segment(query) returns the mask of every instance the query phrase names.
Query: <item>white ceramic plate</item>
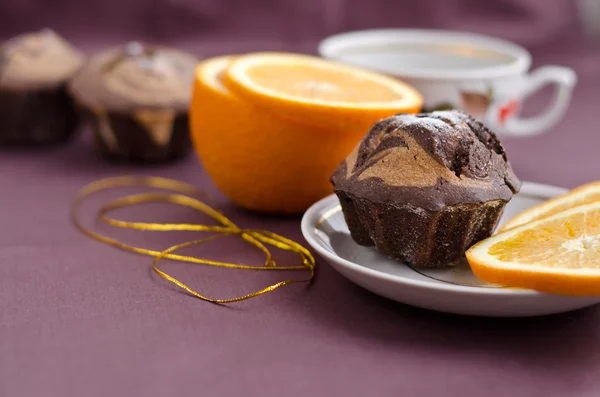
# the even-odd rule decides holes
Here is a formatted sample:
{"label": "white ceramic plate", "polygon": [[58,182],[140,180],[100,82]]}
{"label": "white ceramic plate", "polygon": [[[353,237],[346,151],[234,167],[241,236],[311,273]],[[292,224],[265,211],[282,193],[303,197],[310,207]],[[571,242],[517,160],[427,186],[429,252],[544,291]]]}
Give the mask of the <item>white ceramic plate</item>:
{"label": "white ceramic plate", "polygon": [[[305,214],[302,220],[302,232],[309,244],[340,273],[355,283],[375,293],[399,302],[423,308],[444,312],[469,315],[503,317],[532,316],[565,312],[593,305],[600,302],[600,297],[573,297],[541,293],[536,291],[503,287],[486,283],[476,278],[466,264],[449,269],[414,269],[405,264],[396,262],[381,255],[373,249],[357,245],[351,238],[336,195],[332,195],[314,204]],[[521,211],[542,201],[566,192],[562,188],[532,183],[524,183],[520,193],[514,197],[507,206],[501,222]]]}

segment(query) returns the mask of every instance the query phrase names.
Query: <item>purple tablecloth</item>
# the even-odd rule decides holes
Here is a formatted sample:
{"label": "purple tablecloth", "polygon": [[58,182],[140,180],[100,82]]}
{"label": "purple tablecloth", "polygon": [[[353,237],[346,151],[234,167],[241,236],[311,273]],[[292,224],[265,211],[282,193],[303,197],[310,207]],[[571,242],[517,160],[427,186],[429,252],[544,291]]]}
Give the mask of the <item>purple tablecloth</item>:
{"label": "purple tablecloth", "polygon": [[[284,396],[345,395],[384,396],[597,396],[600,392],[600,308],[593,308],[557,316],[527,319],[489,319],[460,317],[430,312],[390,302],[351,284],[319,258],[317,278],[312,285],[294,285],[253,300],[227,306],[212,305],[189,297],[150,273],[150,258],[123,252],[84,237],[69,223],[68,212],[74,194],[82,185],[101,177],[127,174],[168,176],[196,184],[217,195],[219,207],[242,227],[266,228],[303,242],[297,218],[260,217],[234,209],[214,188],[194,156],[184,163],[152,168],[110,165],[92,155],[87,133],[66,147],[43,151],[0,151],[0,396]],[[247,50],[272,49],[314,52],[318,38],[334,31],[377,26],[433,26],[486,32],[518,41],[534,50],[536,64],[556,63],[574,67],[580,78],[573,103],[565,119],[548,134],[532,139],[504,139],[512,163],[522,179],[571,187],[599,178],[600,52],[582,40],[571,1],[415,1],[401,6],[393,1],[338,0],[306,2],[292,0],[252,2],[214,0],[116,1],[106,11],[103,5],[79,1],[42,2],[7,0],[0,7],[2,36],[42,26],[54,26],[78,44],[89,49],[134,37],[178,43],[202,56]],[[263,274],[166,263],[164,268],[212,297],[229,297],[274,281],[282,274]],[[150,206],[116,214],[127,219],[202,222],[203,217],[180,208]],[[193,253],[259,264],[260,255],[233,239],[194,249]],[[110,232],[133,243],[160,248],[192,238],[193,234]],[[84,211],[90,224],[93,201]]]}

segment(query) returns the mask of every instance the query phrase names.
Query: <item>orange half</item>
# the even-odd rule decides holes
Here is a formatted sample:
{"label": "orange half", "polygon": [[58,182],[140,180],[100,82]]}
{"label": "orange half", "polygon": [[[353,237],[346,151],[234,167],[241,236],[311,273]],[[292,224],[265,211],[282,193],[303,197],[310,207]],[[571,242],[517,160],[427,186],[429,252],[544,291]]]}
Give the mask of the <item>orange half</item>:
{"label": "orange half", "polygon": [[334,170],[352,150],[367,131],[359,130],[339,131],[312,126],[307,123],[297,122],[284,117],[280,112],[262,108],[242,99],[226,87],[223,82],[229,66],[237,59],[231,55],[204,60],[197,68],[190,113],[191,136],[197,153],[207,173],[223,193],[238,206],[255,211],[272,213],[301,214],[313,203],[334,192],[329,177]]}

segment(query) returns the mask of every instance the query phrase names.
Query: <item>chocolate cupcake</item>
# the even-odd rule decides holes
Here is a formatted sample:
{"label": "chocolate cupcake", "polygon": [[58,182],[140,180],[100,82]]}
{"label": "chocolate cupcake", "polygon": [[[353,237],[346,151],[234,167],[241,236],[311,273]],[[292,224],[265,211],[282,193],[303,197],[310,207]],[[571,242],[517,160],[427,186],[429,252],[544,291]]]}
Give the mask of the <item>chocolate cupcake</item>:
{"label": "chocolate cupcake", "polygon": [[101,152],[110,158],[138,162],[158,162],[179,158],[189,153],[191,146],[188,123],[188,108],[191,97],[194,73],[198,60],[193,56],[183,52],[165,47],[145,46],[135,41],[123,47],[112,48],[95,55],[70,83],[69,88],[86,116],[91,122],[97,145]]}
{"label": "chocolate cupcake", "polygon": [[393,259],[406,262],[416,267],[441,267],[454,264],[464,257],[464,252],[473,244],[490,236],[497,224],[506,204],[519,189],[520,184],[509,163],[505,152],[497,137],[480,122],[459,111],[439,111],[428,114],[398,115],[377,122],[355,149],[335,171],[331,178],[353,240],[362,246],[373,246],[381,253]]}
{"label": "chocolate cupcake", "polygon": [[46,29],[42,31],[20,35],[9,40],[0,46],[0,144],[4,145],[33,146],[50,145],[66,141],[72,136],[78,124],[78,116],[73,102],[66,89],[66,83],[81,67],[85,60],[83,55],[52,30]]}

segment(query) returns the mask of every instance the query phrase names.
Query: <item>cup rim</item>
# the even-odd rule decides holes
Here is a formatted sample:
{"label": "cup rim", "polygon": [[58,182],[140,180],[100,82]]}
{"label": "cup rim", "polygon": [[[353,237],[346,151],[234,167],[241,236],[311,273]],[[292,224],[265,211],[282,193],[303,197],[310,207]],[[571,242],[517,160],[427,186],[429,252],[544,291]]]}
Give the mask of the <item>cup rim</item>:
{"label": "cup rim", "polygon": [[466,80],[499,78],[525,72],[531,67],[531,54],[523,47],[515,43],[495,37],[479,34],[459,31],[430,29],[415,29],[389,28],[385,29],[356,30],[340,33],[329,36],[319,42],[318,53],[325,58],[339,61],[344,52],[356,51],[361,49],[366,50],[377,46],[395,44],[413,44],[437,46],[438,50],[450,45],[467,45],[482,52],[491,52],[500,55],[506,55],[514,59],[506,63],[476,68],[446,70],[442,68],[429,69],[403,69],[397,66],[391,67],[374,67],[373,69],[399,77],[423,79]]}

